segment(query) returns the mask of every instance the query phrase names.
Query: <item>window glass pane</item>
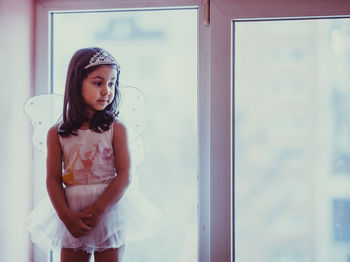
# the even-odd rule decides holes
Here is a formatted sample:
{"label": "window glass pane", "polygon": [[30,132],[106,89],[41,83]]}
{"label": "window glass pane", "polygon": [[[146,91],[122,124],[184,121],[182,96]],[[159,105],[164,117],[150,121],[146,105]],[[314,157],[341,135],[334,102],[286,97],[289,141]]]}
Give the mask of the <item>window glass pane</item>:
{"label": "window glass pane", "polygon": [[235,173],[235,232],[236,262],[250,261],[316,261],[320,262],[333,261],[345,262],[350,260],[350,125],[348,120],[350,113],[350,19],[324,19],[317,20],[262,21],[256,22],[236,22],[234,27],[235,53],[234,127]]}
{"label": "window glass pane", "polygon": [[91,46],[99,46],[111,52],[121,65],[120,86],[134,86],[142,91],[146,98],[146,127],[142,135],[144,142],[144,159],[137,168],[141,191],[163,211],[162,231],[152,238],[141,243],[128,243],[125,261],[147,261],[154,262],[159,261],[180,262],[197,260],[197,50],[197,9],[184,9],[178,10],[104,12],[74,13],[57,13],[53,15],[53,92],[63,94],[68,63],[74,52],[79,48]]}

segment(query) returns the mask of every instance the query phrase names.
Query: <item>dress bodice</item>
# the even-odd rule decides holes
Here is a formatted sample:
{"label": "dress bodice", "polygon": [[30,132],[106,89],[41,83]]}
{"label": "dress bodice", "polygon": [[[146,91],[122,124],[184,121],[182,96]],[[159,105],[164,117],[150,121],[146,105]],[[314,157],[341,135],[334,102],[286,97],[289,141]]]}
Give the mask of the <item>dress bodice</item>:
{"label": "dress bodice", "polygon": [[113,139],[113,123],[110,129],[102,133],[98,133],[91,130],[84,130],[80,129],[76,131],[78,135],[71,135],[67,137],[63,137],[59,136],[59,139],[63,153],[63,171],[62,178],[65,185],[103,184],[108,183],[116,176],[114,162]]}

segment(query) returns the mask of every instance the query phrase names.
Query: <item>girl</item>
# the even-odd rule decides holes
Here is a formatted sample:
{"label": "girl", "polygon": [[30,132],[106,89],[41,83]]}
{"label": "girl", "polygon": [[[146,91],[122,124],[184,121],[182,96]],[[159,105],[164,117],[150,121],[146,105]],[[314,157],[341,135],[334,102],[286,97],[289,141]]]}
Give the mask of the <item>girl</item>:
{"label": "girl", "polygon": [[47,206],[42,204],[34,210],[30,216],[31,220],[29,228],[32,234],[33,241],[48,248],[56,247],[61,248],[61,261],[89,261],[92,252],[96,262],[121,261],[124,245],[131,231],[137,232],[140,222],[145,217],[142,209],[136,205],[135,199],[127,191],[130,181],[130,157],[127,140],[127,132],[125,126],[117,120],[120,95],[119,90],[119,81],[120,67],[111,54],[100,48],[87,48],[78,50],[73,56],[68,67],[64,99],[63,120],[49,130],[47,137],[47,190],[53,207],[49,208],[48,215],[43,215]]}

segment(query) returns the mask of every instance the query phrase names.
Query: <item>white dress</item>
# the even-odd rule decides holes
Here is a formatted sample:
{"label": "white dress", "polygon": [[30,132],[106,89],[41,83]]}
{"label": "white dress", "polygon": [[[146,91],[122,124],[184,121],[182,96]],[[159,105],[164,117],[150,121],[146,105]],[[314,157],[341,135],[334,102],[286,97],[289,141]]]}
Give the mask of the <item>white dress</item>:
{"label": "white dress", "polygon": [[[59,218],[49,199],[44,199],[29,215],[28,228],[31,234],[32,241],[45,249],[72,248],[88,252],[101,251],[110,248],[117,248],[129,241],[137,241],[142,240],[152,235],[160,216],[159,211],[144,195],[139,192],[132,182],[122,198],[105,212],[99,223],[85,236],[78,238],[73,237]],[[64,171],[62,177],[65,187],[65,193],[69,208],[73,211],[81,211],[90,205],[101,195],[108,185],[117,175],[114,168],[113,137],[113,123],[109,130],[102,133],[94,132],[90,130],[78,130],[78,136],[72,135],[68,137],[59,137],[64,159]]]}

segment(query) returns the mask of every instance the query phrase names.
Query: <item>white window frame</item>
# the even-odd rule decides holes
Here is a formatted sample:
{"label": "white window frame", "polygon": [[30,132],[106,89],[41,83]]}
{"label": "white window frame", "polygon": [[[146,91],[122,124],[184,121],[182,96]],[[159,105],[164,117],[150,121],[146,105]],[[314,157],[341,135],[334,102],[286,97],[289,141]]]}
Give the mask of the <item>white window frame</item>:
{"label": "white window frame", "polygon": [[[198,143],[199,147],[198,170],[198,191],[199,210],[198,217],[198,261],[230,261],[228,260],[211,260],[210,236],[211,224],[226,226],[220,222],[215,220],[215,216],[210,216],[210,195],[212,186],[210,186],[210,154],[211,156],[210,145],[210,115],[212,115],[210,107],[209,72],[209,27],[204,24],[204,6],[203,1],[198,0],[156,1],[137,0],[133,1],[123,0],[117,2],[108,0],[93,1],[75,0],[69,0],[65,1],[57,0],[37,0],[36,5],[36,27],[35,64],[34,77],[35,87],[34,94],[50,93],[51,79],[50,81],[51,69],[50,55],[51,51],[51,39],[49,39],[51,23],[51,13],[59,11],[82,10],[120,10],[124,9],[128,10],[143,9],[167,9],[172,8],[191,7],[198,8],[198,86]],[[223,243],[230,240],[230,228],[226,233],[227,227],[221,231],[225,233],[217,240],[213,241],[215,248],[214,255],[226,253],[222,250],[226,247]],[[223,213],[230,208],[230,203],[220,204]],[[231,217],[226,217],[226,224],[230,225]],[[229,155],[225,154],[222,156],[229,161]],[[229,252],[226,259],[230,259]]]}
{"label": "white window frame", "polygon": [[[219,164],[222,169],[217,174],[225,173],[230,175],[219,179],[214,183],[214,174],[215,170],[212,164],[210,171],[210,185],[211,189],[210,208],[210,215],[220,211],[220,207],[214,207],[213,203],[219,204],[221,200],[226,205],[230,203],[230,217],[234,220],[234,59],[235,55],[234,44],[234,27],[236,22],[247,20],[299,19],[308,18],[314,18],[349,17],[350,13],[350,5],[348,1],[338,0],[324,0],[320,1],[306,0],[301,1],[279,0],[262,0],[258,1],[248,0],[212,0],[210,14],[211,18],[210,51],[210,78],[211,104],[218,107],[210,110],[212,114],[220,115],[225,114],[224,119],[217,119],[213,116],[210,120],[210,125],[211,129],[210,140],[211,145],[215,142],[217,150],[210,149],[210,160],[214,165]],[[224,221],[229,215],[226,213],[216,220],[225,223],[226,226],[217,229],[231,229],[231,237],[230,241],[225,243],[226,250],[225,255],[214,253],[210,254],[210,261],[235,261],[234,256],[235,251],[234,244],[234,226],[230,227]],[[230,159],[219,160],[213,159],[213,153],[218,152],[228,152],[230,149]],[[212,226],[211,231],[210,240],[213,241],[219,238],[221,231],[215,236],[216,232]],[[229,130],[229,134],[215,128],[216,126]],[[223,190],[222,192],[217,192],[213,187],[214,185]],[[213,243],[209,248],[215,252]],[[230,141],[230,146],[225,146],[225,142]],[[213,195],[213,191],[220,195]],[[215,225],[211,219],[211,225]],[[230,169],[229,173],[227,170],[228,166]],[[230,254],[231,259],[227,260]],[[224,136],[224,140],[219,138]],[[228,183],[230,187],[226,185],[224,183]],[[226,120],[226,124],[222,122]]]}

